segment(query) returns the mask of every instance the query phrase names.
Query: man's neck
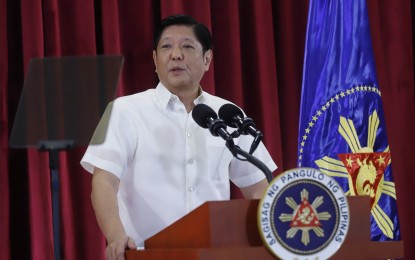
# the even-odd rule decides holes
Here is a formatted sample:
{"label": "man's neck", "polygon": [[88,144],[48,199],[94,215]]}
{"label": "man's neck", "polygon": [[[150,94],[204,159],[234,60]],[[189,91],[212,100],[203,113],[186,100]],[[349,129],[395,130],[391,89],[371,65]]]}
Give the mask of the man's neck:
{"label": "man's neck", "polygon": [[180,100],[185,106],[187,112],[190,112],[193,108],[195,106],[194,101],[201,93],[201,89],[199,85],[197,88],[182,89],[174,90],[170,90],[172,93],[178,96]]}

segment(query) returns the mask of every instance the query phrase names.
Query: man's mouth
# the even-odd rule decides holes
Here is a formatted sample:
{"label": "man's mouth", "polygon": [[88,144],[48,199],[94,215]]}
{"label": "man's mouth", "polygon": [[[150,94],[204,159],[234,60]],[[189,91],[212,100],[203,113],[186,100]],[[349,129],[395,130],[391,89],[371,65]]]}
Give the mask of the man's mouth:
{"label": "man's mouth", "polygon": [[184,69],[178,66],[177,66],[170,68],[169,71],[174,72],[181,71],[185,70]]}

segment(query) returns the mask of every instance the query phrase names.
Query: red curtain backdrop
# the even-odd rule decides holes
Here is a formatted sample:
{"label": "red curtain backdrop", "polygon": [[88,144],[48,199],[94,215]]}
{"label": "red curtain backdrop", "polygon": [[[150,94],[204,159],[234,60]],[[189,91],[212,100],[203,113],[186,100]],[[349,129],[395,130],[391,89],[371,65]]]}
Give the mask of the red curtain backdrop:
{"label": "red curtain backdrop", "polygon": [[[0,0],[0,239],[0,259],[53,259],[52,217],[48,155],[33,149],[9,149],[8,142],[29,61],[33,58],[38,57],[107,54],[121,54],[126,58],[117,95],[126,95],[154,87],[157,81],[152,58],[152,35],[155,22],[168,15],[176,13],[188,13],[204,23],[211,29],[214,41],[214,63],[201,84],[205,90],[230,100],[243,107],[247,114],[255,120],[257,127],[264,132],[266,144],[279,167],[277,174],[296,166],[298,124],[301,89],[303,56],[308,8],[308,1],[258,0],[162,0],[158,1],[78,0]],[[413,50],[415,11],[410,0],[390,1],[368,0],[370,23],[376,61],[378,78],[386,115],[389,143],[392,154],[394,179],[396,184],[402,235],[405,242],[405,259],[415,259],[415,248],[410,246],[415,239],[415,225],[411,222],[415,213],[415,205],[412,201],[412,191],[415,186],[413,159],[415,144],[415,108]],[[64,259],[104,259],[105,241],[97,225],[90,201],[91,175],[82,170],[79,163],[85,148],[79,147],[60,155],[61,248]],[[233,197],[237,198],[241,195],[235,191]]]}

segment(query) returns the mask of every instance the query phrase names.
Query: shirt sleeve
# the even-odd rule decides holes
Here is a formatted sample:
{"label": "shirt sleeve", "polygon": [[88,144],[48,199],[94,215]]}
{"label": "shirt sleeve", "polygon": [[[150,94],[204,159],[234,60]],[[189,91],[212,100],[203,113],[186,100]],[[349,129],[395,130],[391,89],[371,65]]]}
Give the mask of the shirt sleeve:
{"label": "shirt sleeve", "polygon": [[134,154],[138,140],[136,128],[132,120],[133,116],[130,110],[121,102],[115,101],[112,109],[104,142],[101,144],[90,144],[87,149],[85,154],[81,161],[82,167],[89,172],[93,173],[94,168],[97,167],[109,172],[120,178],[125,167],[132,158]]}

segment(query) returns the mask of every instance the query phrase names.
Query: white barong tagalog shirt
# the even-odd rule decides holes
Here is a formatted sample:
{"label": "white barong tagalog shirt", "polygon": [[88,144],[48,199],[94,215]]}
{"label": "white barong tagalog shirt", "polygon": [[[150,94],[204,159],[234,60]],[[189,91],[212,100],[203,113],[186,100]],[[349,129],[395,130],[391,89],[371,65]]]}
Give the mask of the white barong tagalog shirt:
{"label": "white barong tagalog shirt", "polygon": [[[118,98],[114,101],[105,142],[99,145],[90,145],[80,163],[91,174],[95,166],[112,173],[120,179],[118,198],[120,217],[128,236],[132,237],[138,246],[143,246],[144,240],[155,234],[207,201],[230,199],[230,180],[239,187],[245,187],[261,181],[266,176],[257,168],[248,162],[235,159],[225,145],[225,141],[219,137],[212,136],[209,130],[198,126],[178,98],[159,83],[156,89],[152,89],[132,95]],[[217,112],[222,105],[230,102],[203,92],[196,100],[194,104],[203,103],[209,106]],[[271,171],[275,170],[276,166],[262,142],[253,155],[266,164]],[[234,141],[247,152],[254,138],[248,136],[241,136]],[[228,128],[231,132],[236,129]]]}

